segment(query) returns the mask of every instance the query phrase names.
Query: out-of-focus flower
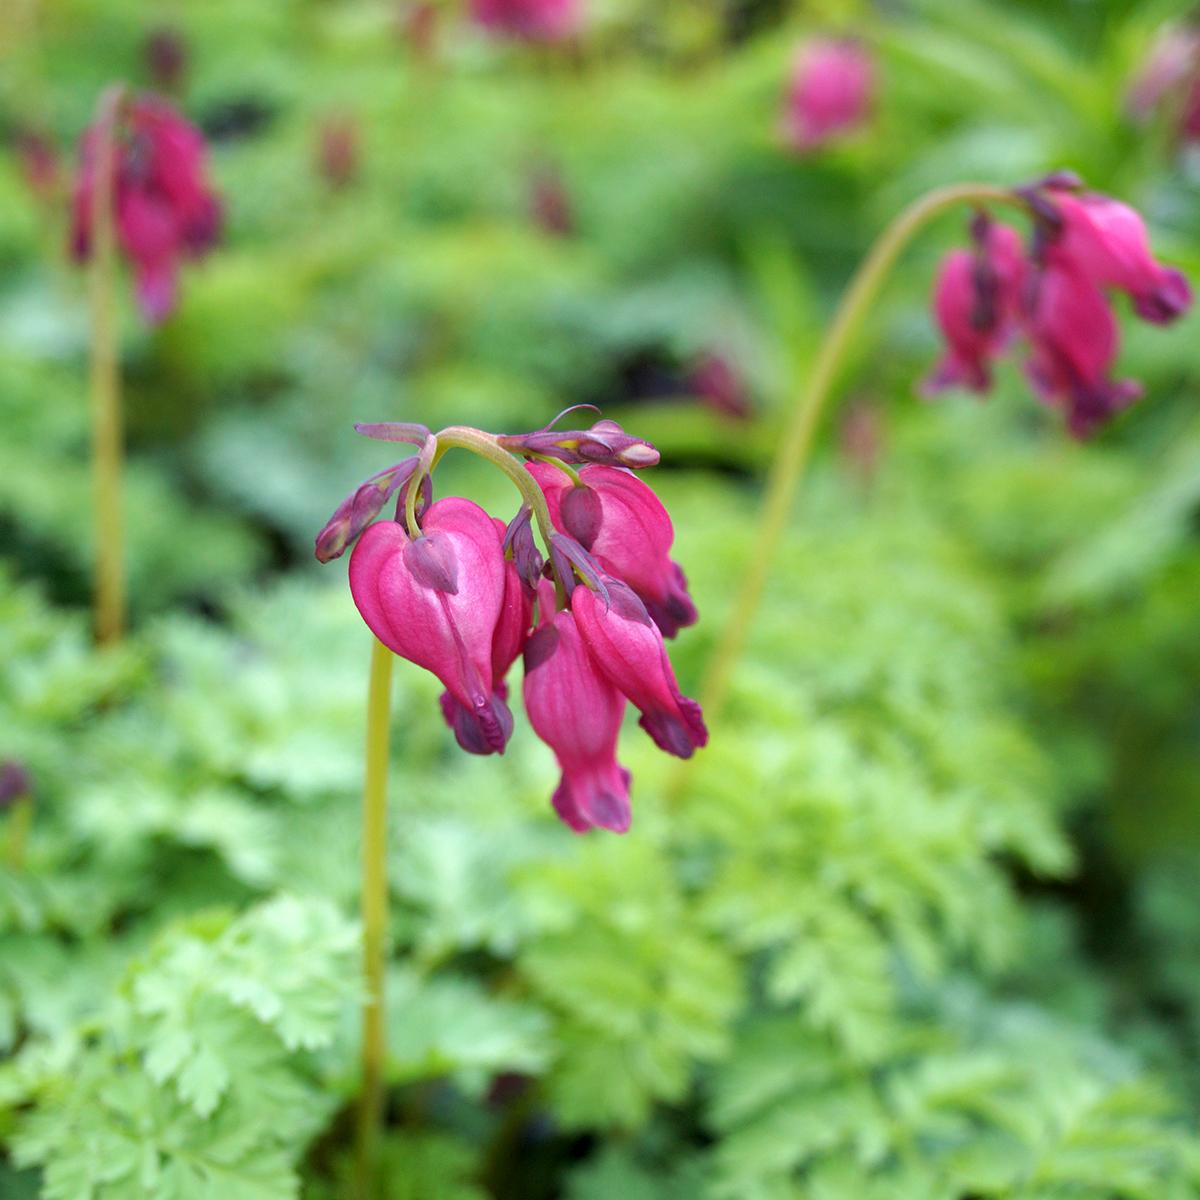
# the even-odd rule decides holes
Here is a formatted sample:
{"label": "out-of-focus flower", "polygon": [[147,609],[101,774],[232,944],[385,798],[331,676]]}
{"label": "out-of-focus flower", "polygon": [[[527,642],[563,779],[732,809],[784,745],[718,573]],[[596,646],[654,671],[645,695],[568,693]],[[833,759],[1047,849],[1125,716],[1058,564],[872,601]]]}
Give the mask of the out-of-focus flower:
{"label": "out-of-focus flower", "polygon": [[1142,394],[1139,383],[1110,377],[1119,352],[1119,329],[1108,290],[1127,292],[1139,317],[1154,324],[1170,324],[1192,306],[1192,291],[1184,275],[1153,258],[1143,220],[1135,210],[1111,197],[1084,191],[1076,177],[1060,172],[1014,192],[1033,220],[1034,234],[1028,256],[1023,259],[1014,233],[981,217],[974,222],[975,251],[953,251],[944,261],[935,292],[935,311],[949,350],[925,388],[933,393],[953,384],[985,392],[990,386],[989,362],[1008,345],[1014,333],[1023,334],[1030,351],[1025,369],[1040,399],[1063,411],[1069,430],[1077,437],[1088,436]]}
{"label": "out-of-focus flower", "polygon": [[471,15],[475,22],[497,35],[534,42],[558,42],[570,39],[578,30],[582,17],[581,0],[471,0]]}
{"label": "out-of-focus flower", "polygon": [[1069,432],[1083,438],[1140,396],[1142,388],[1133,380],[1113,380],[1109,377],[1119,349],[1118,325],[1109,303],[1096,284],[1074,265],[1058,261],[1040,271],[1033,285],[1026,322],[1031,351],[1027,366],[1029,378],[1040,398],[1064,412]]}
{"label": "out-of-focus flower", "polygon": [[32,792],[32,782],[29,772],[23,764],[13,759],[0,760],[0,811],[7,809],[19,801],[30,796]]}
{"label": "out-of-focus flower", "polygon": [[666,509],[651,488],[631,473],[607,465],[584,466],[578,474],[584,485],[577,488],[563,472],[550,464],[534,463],[527,466],[543,491],[555,526],[578,541],[606,571],[627,583],[641,599],[664,636],[673,638],[681,628],[694,624],[698,617],[681,568],[669,558],[675,532]]}
{"label": "out-of-focus flower", "polygon": [[[162,321],[176,305],[178,264],[185,258],[199,256],[215,243],[221,224],[221,207],[208,179],[204,141],[200,133],[161,98],[141,95],[122,105],[115,135],[115,186],[114,209],[117,243],[134,267],[137,299],[144,314],[152,323]],[[83,134],[73,208],[72,248],[77,261],[90,257],[97,152],[101,131],[94,125]]]}
{"label": "out-of-focus flower", "polygon": [[1099,287],[1115,287],[1129,294],[1139,317],[1154,323],[1167,324],[1191,307],[1192,295],[1188,282],[1178,270],[1161,265],[1152,255],[1144,222],[1134,209],[1112,198],[1096,193],[1075,194],[1056,188],[1052,201],[1062,228],[1048,241],[1048,254],[1054,259],[1072,264]]}
{"label": "out-of-focus flower", "polygon": [[438,5],[427,0],[402,0],[397,10],[396,26],[400,37],[417,59],[428,62],[435,57],[439,15]]}
{"label": "out-of-focus flower", "polygon": [[164,27],[152,31],[145,40],[143,54],[150,75],[156,87],[166,91],[175,91],[181,81],[187,65],[188,54],[186,43],[181,33],[173,28]]}
{"label": "out-of-focus flower", "polygon": [[718,351],[706,351],[698,356],[687,375],[687,384],[689,392],[710,408],[724,416],[742,420],[750,416],[752,407],[745,383],[728,356]]}
{"label": "out-of-focus flower", "polygon": [[[357,539],[348,570],[352,597],[369,628],[391,651],[432,672],[446,689],[440,699],[441,712],[463,750],[478,754],[502,753],[513,728],[506,676],[519,655],[525,658],[524,700],[533,729],[555,752],[563,775],[552,802],[561,819],[577,832],[598,826],[623,833],[630,825],[629,775],[616,760],[617,738],[627,700],[642,710],[641,725],[663,751],[686,758],[709,738],[698,703],[681,694],[660,630],[673,632],[697,619],[678,565],[669,560],[673,526],[659,499],[630,471],[603,463],[583,465],[577,486],[566,468],[542,461],[527,462],[528,474],[506,452],[540,459],[549,436],[566,439],[556,448],[568,458],[593,441],[608,459],[653,448],[605,421],[589,430],[496,436],[458,426],[433,434],[423,426],[403,422],[357,426],[368,437],[417,444],[418,456],[377,473],[348,495],[316,537],[316,556],[324,562],[338,556]],[[526,501],[507,526],[468,500],[453,496],[433,503],[429,475],[446,445],[473,449],[516,482]],[[394,495],[397,519],[370,524]],[[531,520],[534,510],[547,555],[537,550]],[[637,596],[641,589],[657,599],[649,607]]]}
{"label": "out-of-focus flower", "polygon": [[864,399],[858,399],[848,405],[840,424],[839,433],[839,449],[843,460],[864,487],[870,485],[878,471],[884,448],[884,433],[881,415],[877,404]]}
{"label": "out-of-focus flower", "polygon": [[1025,262],[1018,233],[1009,227],[983,218],[973,227],[974,248],[953,250],[944,258],[938,274],[934,296],[934,314],[947,344],[947,351],[923,386],[928,395],[953,387],[962,387],[975,391],[987,391],[991,383],[990,364],[1011,339],[1016,329]]}
{"label": "out-of-focus flower", "polygon": [[1127,96],[1127,110],[1135,120],[1145,122],[1160,111],[1166,114],[1172,123],[1178,140],[1188,142],[1200,139],[1200,28],[1195,25],[1170,26],[1161,32],[1146,60],[1131,84]]}
{"label": "out-of-focus flower", "polygon": [[560,173],[549,164],[541,163],[532,169],[530,174],[529,195],[529,209],[532,222],[543,231],[556,237],[568,237],[575,229],[570,199]]}
{"label": "out-of-focus flower", "polygon": [[360,156],[358,123],[352,118],[344,116],[331,118],[325,121],[319,130],[316,159],[318,172],[332,188],[341,189],[352,183],[357,178]]}
{"label": "out-of-focus flower", "polygon": [[13,143],[24,180],[32,193],[42,202],[48,204],[53,203],[58,196],[61,183],[59,155],[53,143],[43,134],[24,129],[15,135]]}
{"label": "out-of-focus flower", "polygon": [[852,39],[814,39],[801,47],[794,61],[783,104],[780,129],[788,143],[799,152],[810,151],[854,130],[864,122],[870,112],[875,84],[874,60],[864,46]]}

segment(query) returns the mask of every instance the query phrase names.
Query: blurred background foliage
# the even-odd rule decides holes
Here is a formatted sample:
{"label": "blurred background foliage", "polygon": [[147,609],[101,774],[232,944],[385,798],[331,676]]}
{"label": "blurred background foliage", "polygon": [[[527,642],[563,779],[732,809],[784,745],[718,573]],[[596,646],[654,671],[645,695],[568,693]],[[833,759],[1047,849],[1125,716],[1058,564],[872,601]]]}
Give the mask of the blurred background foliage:
{"label": "blurred background foliage", "polygon": [[[745,562],[762,474],[836,296],[877,230],[922,189],[970,176],[1010,183],[1066,166],[1148,214],[1156,250],[1200,280],[1200,173],[1164,132],[1128,123],[1123,91],[1162,22],[1185,15],[1183,3],[981,1],[593,0],[579,45],[543,50],[490,41],[446,5],[426,55],[405,35],[407,9],[381,0],[8,0],[0,11],[0,133],[39,132],[59,148],[63,177],[99,90],[115,77],[148,87],[147,38],[169,29],[187,54],[174,99],[207,133],[228,222],[223,246],[184,276],[180,311],[151,331],[127,303],[122,326],[131,455],[127,500],[135,636],[100,654],[86,632],[90,535],[84,281],[66,261],[62,205],[32,194],[14,152],[0,156],[0,756],[24,760],[37,783],[26,861],[0,868],[0,1197],[65,1200],[342,1198],[354,1090],[358,789],[367,639],[340,572],[311,562],[311,536],[354,483],[387,463],[387,448],[353,438],[354,419],[533,429],[569,402],[593,401],[664,451],[652,481],[669,503],[703,620],[677,644],[679,673],[694,687]],[[393,746],[390,1193],[392,1200],[476,1197],[1153,1200],[1200,1195],[1200,694],[1200,341],[1195,313],[1174,333],[1128,326],[1123,363],[1148,396],[1091,445],[1071,444],[1010,367],[989,402],[916,403],[913,387],[937,351],[926,302],[937,254],[962,234],[951,217],[908,254],[864,338],[796,514],[728,711],[675,802],[672,767],[627,733],[637,818],[629,837],[572,837],[550,815],[551,758],[523,727],[502,760],[468,760],[440,725],[433,679],[399,669]],[[879,57],[881,90],[870,127],[844,144],[797,160],[774,125],[789,60],[804,35],[856,31]],[[732,363],[752,410],[740,421],[696,397],[695,365],[710,353]],[[444,479],[507,517],[516,502],[504,484],[450,459]],[[352,170],[338,180],[318,168],[330,128],[350,131]]]}

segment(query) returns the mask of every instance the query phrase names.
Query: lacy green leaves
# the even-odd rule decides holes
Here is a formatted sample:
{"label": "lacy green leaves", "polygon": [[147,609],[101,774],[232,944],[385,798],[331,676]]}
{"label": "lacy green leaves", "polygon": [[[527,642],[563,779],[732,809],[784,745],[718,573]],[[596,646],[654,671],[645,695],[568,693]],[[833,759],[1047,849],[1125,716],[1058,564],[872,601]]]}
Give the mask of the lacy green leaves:
{"label": "lacy green leaves", "polygon": [[333,1094],[321,1087],[311,1052],[331,1046],[346,1010],[358,999],[356,930],[325,903],[280,897],[233,919],[227,915],[200,916],[167,932],[131,967],[121,992],[100,1015],[50,1044],[32,1043],[8,1070],[8,1101],[36,1101],[36,1109],[19,1123],[14,1145],[19,1164],[43,1166],[46,1200],[215,1200],[219,1197],[274,1200],[296,1196],[295,1163],[302,1148],[329,1117]]}

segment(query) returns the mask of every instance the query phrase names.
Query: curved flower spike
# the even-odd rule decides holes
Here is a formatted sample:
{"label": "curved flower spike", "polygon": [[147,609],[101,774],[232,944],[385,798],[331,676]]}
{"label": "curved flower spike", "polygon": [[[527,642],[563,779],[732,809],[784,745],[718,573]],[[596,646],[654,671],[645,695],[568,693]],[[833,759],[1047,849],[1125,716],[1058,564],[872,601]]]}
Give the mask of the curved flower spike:
{"label": "curved flower spike", "polygon": [[585,648],[572,613],[553,611],[553,591],[546,585],[540,595],[548,598],[542,624],[530,637],[525,650],[524,700],[530,722],[538,736],[552,748],[563,774],[551,801],[560,818],[576,833],[597,826],[623,834],[630,826],[629,772],[616,761],[616,747],[626,699],[598,669]]}
{"label": "curved flower spike", "polygon": [[685,759],[707,743],[708,736],[699,704],[681,694],[660,633],[635,593],[620,581],[608,579],[609,606],[587,587],[576,588],[570,606],[585,646],[600,672],[643,713],[639,723],[663,751]]}
{"label": "curved flower spike", "polygon": [[384,521],[370,526],[360,538],[350,560],[349,580],[354,601],[371,631],[396,654],[434,673],[465,712],[452,723],[462,745],[477,752],[502,752],[512,731],[512,718],[502,698],[494,694],[493,645],[505,598],[505,566],[497,523],[473,501],[451,496],[431,505],[423,521],[421,537],[411,540],[402,524]]}
{"label": "curved flower spike", "polygon": [[[689,595],[683,571],[669,556],[675,532],[666,509],[651,488],[630,472],[599,464],[582,467],[579,474],[586,487],[577,489],[562,471],[547,464],[526,464],[545,494],[554,525],[577,539],[609,573],[625,581],[638,594],[664,637],[675,637],[679,629],[696,623],[698,613]],[[582,490],[595,497],[584,505],[576,494]],[[597,522],[595,504],[600,508]]]}

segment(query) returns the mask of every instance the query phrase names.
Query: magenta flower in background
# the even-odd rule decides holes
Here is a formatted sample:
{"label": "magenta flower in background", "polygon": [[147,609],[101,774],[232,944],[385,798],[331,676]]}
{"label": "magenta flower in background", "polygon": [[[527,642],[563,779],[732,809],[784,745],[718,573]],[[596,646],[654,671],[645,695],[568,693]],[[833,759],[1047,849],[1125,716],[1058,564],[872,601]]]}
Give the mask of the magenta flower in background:
{"label": "magenta flower in background", "polygon": [[990,363],[1002,351],[1016,332],[1025,261],[1017,231],[983,217],[972,227],[973,248],[952,250],[942,261],[935,286],[933,313],[947,343],[947,351],[923,386],[926,394],[935,394],[952,386],[980,392],[988,390],[991,382]]}
{"label": "magenta flower in background", "polygon": [[323,123],[318,134],[316,157],[316,164],[318,172],[332,188],[341,190],[353,182],[358,176],[360,153],[358,124],[351,116],[331,117]]}
{"label": "magenta flower in background", "polygon": [[[221,206],[209,182],[203,136],[162,99],[148,95],[135,98],[124,105],[116,138],[115,193],[114,211],[118,246],[133,266],[137,299],[148,321],[161,322],[176,305],[178,268],[183,259],[199,257],[215,243],[221,224]],[[79,170],[75,182],[71,244],[74,257],[81,262],[90,256],[95,162],[99,133],[93,126],[81,138]]]}
{"label": "magenta flower in background", "polygon": [[144,42],[143,53],[146,64],[155,86],[166,91],[175,91],[181,83],[187,67],[188,59],[187,45],[181,33],[174,28],[162,27],[151,32]]}
{"label": "magenta flower in background", "polygon": [[572,37],[578,30],[582,17],[581,0],[471,0],[471,15],[474,21],[494,34],[532,42],[560,42]]}
{"label": "magenta flower in background", "polygon": [[867,50],[856,40],[813,39],[801,47],[794,61],[784,100],[780,123],[783,137],[796,151],[807,152],[855,130],[865,121],[870,112],[875,84],[875,64]]}
{"label": "magenta flower in background", "polygon": [[1127,110],[1136,121],[1145,122],[1159,112],[1164,112],[1171,120],[1177,141],[1190,142],[1200,139],[1200,29],[1193,25],[1170,26],[1161,33],[1142,67],[1132,82],[1127,95]]}
{"label": "magenta flower in background", "polygon": [[14,136],[14,145],[23,178],[30,191],[42,202],[48,204],[53,203],[58,195],[61,181],[59,156],[55,146],[45,135],[25,129]]}
{"label": "magenta flower in background", "polygon": [[740,420],[748,418],[752,410],[752,405],[743,379],[728,356],[718,351],[706,351],[698,356],[692,365],[687,377],[687,389],[704,404],[721,415]]}
{"label": "magenta flower in background", "polygon": [[555,526],[581,544],[605,570],[629,585],[645,605],[664,637],[675,637],[681,628],[694,624],[698,617],[681,568],[668,557],[675,535],[668,512],[651,488],[632,472],[600,464],[585,466],[579,472],[584,487],[575,487],[564,473],[551,465],[534,462],[527,467],[544,492]]}
{"label": "magenta flower in background", "polygon": [[1138,317],[1153,324],[1169,324],[1191,308],[1193,292],[1183,274],[1153,258],[1144,222],[1134,209],[1110,197],[1084,191],[1075,177],[1061,173],[1013,192],[1032,218],[1034,230],[1029,251],[1023,254],[1015,233],[981,215],[972,226],[975,249],[952,251],[943,261],[935,288],[934,315],[947,341],[947,352],[926,385],[927,393],[958,385],[982,392],[990,388],[989,362],[1019,336],[1028,346],[1026,372],[1039,398],[1063,412],[1069,431],[1086,438],[1142,394],[1138,382],[1111,378],[1119,352],[1119,328],[1109,292],[1126,292]]}
{"label": "magenta flower in background", "polygon": [[[356,606],[375,636],[393,652],[433,673],[446,689],[439,700],[443,716],[463,750],[478,754],[502,753],[513,730],[507,676],[518,657],[525,658],[524,701],[534,732],[554,751],[562,774],[552,802],[561,819],[576,832],[596,827],[624,832],[630,825],[630,775],[616,760],[617,740],[627,701],[641,710],[640,724],[661,750],[686,759],[709,738],[698,703],[682,694],[663,641],[662,621],[671,632],[697,619],[679,568],[668,556],[674,538],[670,517],[653,491],[618,463],[656,464],[658,451],[608,420],[584,430],[541,429],[529,434],[494,436],[456,426],[434,435],[420,425],[359,425],[367,436],[419,445],[421,454],[376,473],[345,498],[316,538],[316,556],[323,562],[339,557],[356,539],[348,579]],[[476,451],[500,466],[506,453],[527,459],[528,477],[513,460],[505,472],[518,483],[526,502],[507,526],[470,501],[454,496],[433,502],[429,472],[446,442]],[[549,558],[544,558],[535,543],[530,511],[536,510]],[[371,524],[394,495],[396,518]],[[659,597],[658,610],[638,597],[641,588]],[[581,485],[567,472],[577,467]]]}

